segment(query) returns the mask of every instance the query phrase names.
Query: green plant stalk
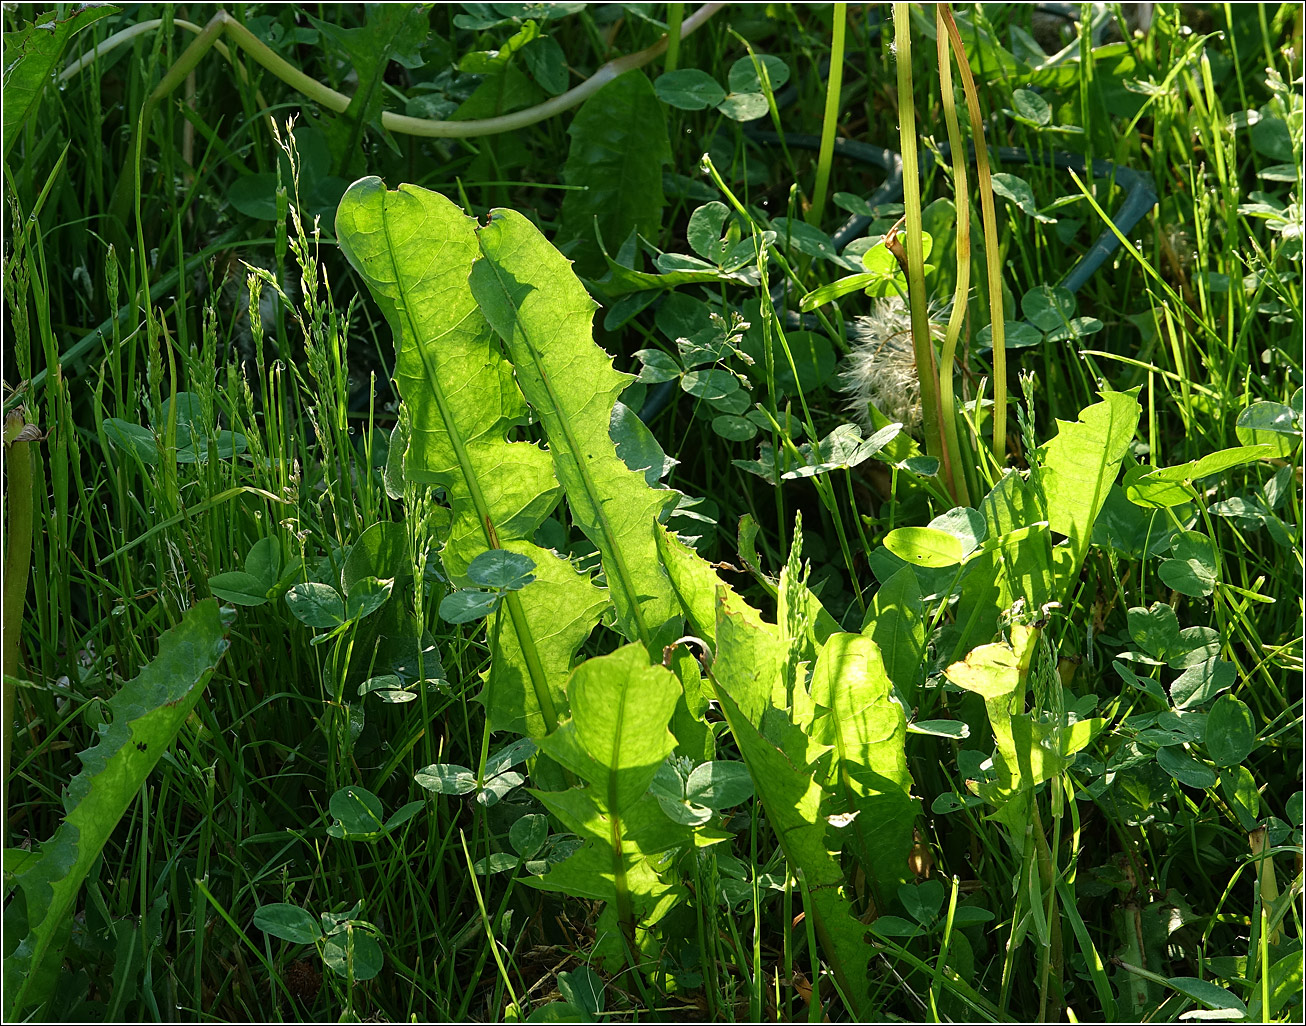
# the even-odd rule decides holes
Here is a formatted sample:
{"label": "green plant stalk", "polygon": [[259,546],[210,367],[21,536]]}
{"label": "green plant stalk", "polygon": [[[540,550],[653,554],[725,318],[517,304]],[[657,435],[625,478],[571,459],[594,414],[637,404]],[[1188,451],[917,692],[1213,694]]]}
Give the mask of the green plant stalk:
{"label": "green plant stalk", "polygon": [[[612,772],[608,777],[607,796],[609,815],[611,861],[615,894],[615,905],[628,963],[638,979],[639,973],[639,953],[635,932],[636,922],[630,886],[626,869],[622,819],[617,774]],[[623,692],[617,717],[618,723],[623,716],[627,693]],[[619,754],[615,759],[620,766]]]}
{"label": "green plant stalk", "polygon": [[1268,1014],[1270,1007],[1270,974],[1269,969],[1271,965],[1269,958],[1269,910],[1263,903],[1260,909],[1260,926],[1258,939],[1259,957],[1259,987],[1262,1010]]}
{"label": "green plant stalk", "polygon": [[[772,444],[774,456],[773,469],[778,479],[780,441],[783,436],[776,426],[780,416],[775,396],[775,370],[774,349],[771,342],[772,319],[764,316],[762,325],[763,333],[763,350],[767,389],[767,409],[773,424]],[[709,154],[705,153],[702,158],[701,166],[738,214],[756,231],[756,226],[750,213],[729,188],[716,168]],[[767,280],[767,261],[774,256],[788,270],[779,253],[761,247],[758,252],[758,271],[762,282]],[[784,524],[786,520],[784,505],[784,490],[777,487],[773,491],[777,515],[777,523]],[[782,557],[787,559],[787,542],[782,538]],[[786,345],[786,354],[793,369],[792,356]]]}
{"label": "green plant stalk", "polygon": [[[954,405],[953,371],[957,344],[967,316],[971,265],[971,213],[966,150],[963,143],[956,110],[950,58],[941,5],[935,8],[937,50],[942,101],[953,163],[956,213],[956,285],[942,352],[939,379],[939,402],[944,434],[949,452],[961,453]],[[953,493],[963,505],[970,506],[969,485],[964,470],[970,466],[968,462],[958,467],[953,479]]]}
{"label": "green plant stalk", "polygon": [[500,977],[505,985],[514,1006],[520,1010],[521,1006],[512,985],[511,977],[499,951],[500,943],[496,940],[477,878],[465,835],[460,829],[459,835],[468,870],[468,876],[472,885],[481,920],[485,930],[488,944],[500,973]]}
{"label": "green plant stalk", "polygon": [[[938,8],[957,62],[972,128],[983,225],[991,323],[993,362],[994,414],[992,457],[1000,468],[1005,462],[1007,423],[1007,377],[1000,244],[997,227],[991,175],[978,94],[962,40],[948,4],[941,4]],[[982,395],[976,395],[977,424]]]}
{"label": "green plant stalk", "polygon": [[[126,222],[131,195],[126,186],[135,183],[137,233],[143,271],[148,250],[144,242],[139,210],[140,174],[144,138],[158,104],[184,81],[223,34],[272,74],[318,104],[337,113],[345,113],[353,100],[308,76],[283,59],[231,15],[221,8],[197,35],[145,101],[136,127],[135,144],[112,204],[112,211]],[[516,131],[548,119],[579,104],[625,72],[645,66],[666,51],[670,42],[667,36],[642,51],[609,61],[589,78],[572,89],[537,106],[498,117],[458,122],[415,118],[384,111],[381,116],[382,127],[391,132],[429,138],[470,138]],[[695,31],[726,4],[716,2],[705,4],[682,23],[678,39]],[[144,274],[147,319],[154,318],[149,302],[148,273]],[[65,72],[85,66],[81,60],[69,65]],[[132,37],[120,34],[114,46]],[[193,31],[196,27],[188,22],[183,26]],[[236,64],[243,81],[246,73]],[[126,246],[126,236],[118,239]]]}
{"label": "green plant stalk", "polygon": [[[1224,341],[1212,326],[1202,320],[1160,274],[1153,265],[1118,228],[1108,213],[1104,211],[1084,182],[1076,172],[1072,170],[1068,173],[1084,197],[1108,229],[1112,231],[1121,244],[1122,249],[1130,255],[1147,275],[1154,280],[1175,307],[1184,314],[1186,321],[1201,329],[1207,335],[1209,340],[1217,345],[1222,345]],[[1171,379],[1180,380],[1177,375],[1165,371]]]}
{"label": "green plant stalk", "polygon": [[[846,529],[840,513],[835,487],[826,475],[818,475],[811,480],[823,504],[832,519],[845,563],[859,607],[864,616],[866,610],[866,600],[858,578]],[[783,430],[771,411],[763,409],[771,423],[774,439],[781,442],[798,459],[802,458],[789,433]],[[811,416],[806,407],[805,397],[800,394],[807,417],[809,437],[812,441],[814,457],[818,461],[822,458],[818,438],[811,424]],[[768,306],[767,323],[773,319],[787,354],[791,353],[779,324],[779,319],[767,299],[762,300]],[[775,446],[775,466],[778,477],[779,457],[779,446]],[[850,500],[850,508],[855,512],[856,506],[855,500]],[[790,355],[791,368],[794,363]]]}
{"label": "green plant stalk", "polygon": [[784,130],[775,100],[775,94],[765,64],[758,59],[752,44],[732,27],[727,26],[727,30],[745,49],[753,63],[754,69],[758,76],[762,91],[767,100],[772,123],[779,140],[780,147],[791,181],[797,182],[800,176],[785,138]]}
{"label": "green plant stalk", "polygon": [[664,72],[669,72],[677,70],[684,12],[684,2],[679,2],[668,3],[668,25],[666,55],[664,66]]}
{"label": "green plant stalk", "polygon": [[[1279,896],[1279,891],[1272,856],[1267,847],[1267,834],[1263,826],[1248,834],[1249,845],[1253,857],[1256,861],[1257,893],[1263,909],[1273,906]],[[1280,940],[1277,928],[1270,937],[1270,943],[1277,945]]]}
{"label": "green plant stalk", "polygon": [[[778,338],[792,375],[798,380],[797,368],[779,318],[768,293],[764,291],[762,297],[764,351],[768,386],[768,405],[765,411],[772,423],[773,435],[774,468],[778,479],[780,441],[797,457],[798,451],[789,435],[779,428],[780,415],[775,399],[774,376],[774,351],[771,341],[773,331]],[[812,479],[823,504],[831,516],[859,606],[865,612],[865,597],[859,584],[845,527],[840,514],[834,488],[823,475]],[[713,164],[710,155],[703,154],[702,166],[735,209],[756,232],[757,226],[750,213],[728,187]],[[818,433],[804,392],[800,390],[798,396],[804,417],[804,426],[813,445],[814,457],[819,461],[821,457]],[[766,252],[766,259],[774,257],[786,275],[797,280],[779,252]],[[782,489],[777,487],[775,491],[778,513],[783,513]],[[766,263],[759,261],[759,270],[762,280],[766,280]],[[784,554],[787,559],[787,546]]]}
{"label": "green plant stalk", "polygon": [[[805,875],[801,869],[791,869],[787,875],[786,884],[787,895],[792,882],[795,878],[801,891],[803,901],[805,933],[809,951],[811,978],[811,985],[808,1012],[808,1022],[821,1022],[820,981],[820,971],[815,924],[814,907],[810,890],[807,884]],[[788,923],[792,921],[787,908],[783,922]],[[787,976],[792,980],[792,972],[787,968]],[[786,937],[792,932],[787,930]]]}
{"label": "green plant stalk", "polygon": [[[137,302],[132,302],[116,308],[115,312],[59,355],[59,365],[65,369],[89,352],[98,344],[104,345],[108,340],[105,334],[116,332],[119,325],[137,309]],[[236,229],[231,229],[218,237],[213,244],[198,252],[185,263],[185,273],[189,273],[201,266],[211,257],[229,247],[236,237]],[[154,284],[153,291],[166,294],[176,285],[180,275],[176,268],[161,276]],[[50,373],[48,367],[32,375],[28,389],[34,394],[43,387]],[[251,240],[241,246],[254,246],[271,240]],[[115,359],[119,351],[114,345],[110,350]],[[115,396],[121,404],[123,397]]]}
{"label": "green plant stalk", "polygon": [[638,810],[658,765],[675,749],[675,739],[666,728],[682,690],[677,677],[662,665],[649,665],[646,647],[635,641],[612,654],[588,660],[573,671],[567,686],[573,718],[540,746],[543,751],[584,779],[588,787],[561,792],[534,792],[565,826],[588,840],[584,850],[543,877],[529,880],[533,886],[566,894],[585,893],[609,902],[618,922],[628,963],[634,969],[640,966],[635,901],[650,902],[643,920],[646,927],[656,923],[684,893],[683,887],[660,880],[651,865],[634,869],[675,841],[671,821],[663,819],[660,833],[648,826]]}
{"label": "green plant stalk", "polygon": [[[141,183],[141,171],[145,136],[157,108],[164,98],[185,81],[207,52],[219,39],[228,23],[236,24],[225,11],[219,11],[184,51],[145,100],[139,113],[129,162],[120,178],[111,207],[112,212],[125,221],[128,203],[134,202],[134,207],[147,321],[152,324],[154,313],[150,300],[148,254],[144,239],[140,213]],[[125,236],[120,239],[124,244],[128,241]]]}
{"label": "green plant stalk", "polygon": [[834,142],[840,106],[845,44],[847,3],[834,3],[832,43],[816,178],[812,204],[807,213],[807,222],[819,227],[827,197],[833,158]]}
{"label": "green plant stalk", "polygon": [[209,889],[204,878],[197,878],[194,882],[198,894],[206,900],[233,932],[254,955],[266,971],[268,978],[276,983],[288,1001],[294,1001],[282,974],[277,971],[270,959],[249,937],[236,921],[232,917],[229,912],[214,896]]}
{"label": "green plant stalk", "polygon": [[181,523],[188,516],[206,512],[244,493],[260,496],[270,502],[286,505],[293,505],[293,501],[260,488],[246,485],[232,488],[211,497],[182,513],[155,524],[133,540],[120,546],[103,557],[102,562],[106,562],[119,556],[136,547],[155,535]]}
{"label": "green plant stalk", "polygon": [[[32,466],[34,519],[43,522],[46,528],[33,536],[31,558],[38,570],[32,579],[40,642],[39,657],[46,675],[77,674],[73,649],[53,642],[73,619],[70,590],[58,584],[70,579],[73,547],[68,541],[75,528],[70,494],[84,494],[70,392],[58,362],[57,338],[52,317],[53,304],[40,216],[63,167],[69,149],[66,144],[22,226],[14,232],[15,256],[28,276],[23,291],[29,288],[45,366],[53,368],[55,388],[44,397],[44,413],[35,417],[56,431],[53,444],[48,447],[45,459]],[[23,325],[23,349],[27,349],[27,325]],[[75,478],[75,492],[70,492],[70,468]],[[51,653],[59,648],[68,649],[60,656]]]}
{"label": "green plant stalk", "polygon": [[7,825],[8,805],[8,783],[16,696],[13,678],[17,675],[22,623],[30,574],[33,534],[32,434],[21,407],[6,417],[5,431],[8,453],[5,462],[8,479],[5,490],[6,510],[6,544],[3,577],[3,698],[0,714],[4,716],[2,781],[5,791],[3,806],[3,823]]}
{"label": "green plant stalk", "polygon": [[[701,901],[694,902],[695,920],[695,936],[700,950],[703,954],[701,962],[704,972],[705,987],[703,992],[708,1019],[717,1019],[716,999],[720,985],[717,979],[716,970],[717,953],[714,945],[710,953],[708,941],[709,933],[704,918],[712,915],[713,903]],[[692,869],[695,895],[710,893],[703,877],[703,862],[696,851],[690,858]],[[712,934],[714,942],[719,941],[714,922]]]}
{"label": "green plant stalk", "polygon": [[[479,756],[477,764],[476,784],[478,792],[484,788],[485,778],[485,765],[488,759],[491,729],[488,716],[483,729]],[[502,596],[498,607],[493,613],[493,627],[490,633],[490,656],[492,661],[496,658],[499,651],[499,641],[502,625]],[[546,719],[551,711],[553,721],[556,725],[556,709],[553,708],[551,696],[548,696],[549,704]],[[478,831],[484,815],[480,815],[477,820]],[[547,687],[543,690],[547,696]],[[463,713],[466,715],[466,706]]]}
{"label": "green plant stalk", "polygon": [[924,269],[921,204],[911,62],[910,17],[908,3],[895,3],[893,7],[895,45],[897,52],[897,74],[900,147],[903,165],[903,199],[905,211],[906,258],[905,271],[907,276],[912,338],[922,406],[922,420],[927,453],[940,458],[945,482],[952,478],[952,454],[945,449],[940,417],[937,370],[929,328]]}
{"label": "green plant stalk", "polygon": [[1032,819],[1032,831],[1036,866],[1047,903],[1045,914],[1049,933],[1047,945],[1040,949],[1039,986],[1039,1021],[1060,1021],[1060,1013],[1064,1005],[1063,976],[1063,949],[1060,916],[1057,911],[1056,870],[1038,809],[1037,797],[1031,795],[1029,802]]}
{"label": "green plant stalk", "polygon": [[[1016,881],[1010,928],[1007,937],[1000,981],[999,1004],[1004,1008],[1009,1006],[1011,990],[1014,981],[1016,955],[1028,931],[1028,922],[1031,916],[1030,883],[1032,879],[1033,859],[1032,844],[1025,844]],[[1013,838],[1011,845],[1013,849],[1018,848]]]}
{"label": "green plant stalk", "polygon": [[[758,875],[755,870],[752,875],[753,885],[753,900],[752,915],[753,923],[751,971],[748,975],[750,1012],[749,1017],[751,1021],[760,1021],[762,1017],[762,986],[765,972],[762,968],[760,914],[760,893],[757,880]],[[750,817],[750,864],[755,867],[759,865],[758,848],[759,806],[754,802]]]}
{"label": "green plant stalk", "polygon": [[[824,1021],[820,992],[820,964],[815,925],[813,916],[804,916],[804,924],[809,956],[810,990],[808,1012],[808,1023],[816,1023]],[[805,909],[810,902],[810,896],[807,892],[804,884]],[[758,874],[754,874],[755,881]]]}
{"label": "green plant stalk", "polygon": [[[783,894],[782,917],[781,922],[793,923],[792,901],[794,880],[793,873],[786,874]],[[785,979],[793,979],[792,931],[785,931],[783,947],[783,970]],[[793,1021],[791,996],[786,994],[782,1012],[785,1021]],[[752,875],[754,908],[761,901],[760,887],[757,882],[757,873]],[[780,1010],[781,1004],[777,995],[776,1008]]]}
{"label": "green plant stalk", "polygon": [[[938,1009],[938,994],[951,945],[960,880],[955,875],[951,882],[948,906],[945,919],[942,944],[937,958],[929,992],[929,1003],[932,1020],[936,1022],[942,1022]],[[939,34],[941,58],[946,59],[946,54],[943,53],[943,35]]]}
{"label": "green plant stalk", "polygon": [[1057,881],[1056,885],[1072,928],[1091,977],[1102,1008],[1104,1021],[1114,1021],[1117,1017],[1114,992],[1105,971],[1105,965],[1090,936],[1086,925],[1078,912],[1073,887],[1073,879],[1068,878],[1074,870],[1073,865],[1067,870],[1067,877]]}
{"label": "green plant stalk", "polygon": [[[717,653],[707,675],[755,786],[757,797],[752,816],[764,810],[788,863],[795,873],[805,873],[804,883],[812,896],[805,913],[815,918],[815,931],[850,1013],[861,1019],[874,1015],[865,976],[868,953],[864,928],[853,918],[852,906],[843,889],[843,871],[825,847],[825,821],[820,814],[821,788],[808,768],[800,769],[754,726],[754,713],[745,713],[730,692],[730,683],[747,688],[771,679],[773,672],[781,670],[779,644],[774,628],[752,626],[728,610],[725,586],[717,590],[717,622],[724,627],[717,634]],[[760,934],[755,930],[755,948],[760,948]],[[757,692],[744,698],[753,706]],[[736,648],[744,637],[750,638],[745,647]],[[755,850],[751,862],[759,864]]]}

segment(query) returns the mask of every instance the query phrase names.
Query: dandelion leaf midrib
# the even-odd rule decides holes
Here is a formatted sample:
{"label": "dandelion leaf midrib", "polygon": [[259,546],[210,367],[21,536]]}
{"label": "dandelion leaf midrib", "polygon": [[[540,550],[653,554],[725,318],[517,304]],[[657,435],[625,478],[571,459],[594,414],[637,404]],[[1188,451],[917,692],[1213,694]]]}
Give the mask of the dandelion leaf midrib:
{"label": "dandelion leaf midrib", "polygon": [[473,268],[470,283],[483,311],[516,362],[520,387],[545,426],[555,467],[577,524],[599,551],[623,632],[645,644],[651,654],[668,641],[666,626],[679,623],[679,607],[657,555],[653,526],[666,517],[675,493],[649,487],[642,473],[631,471],[618,457],[609,432],[613,407],[631,377],[614,371],[610,357],[592,341],[592,319],[595,306],[563,256],[519,213],[496,209],[490,224],[479,231],[483,259]]}

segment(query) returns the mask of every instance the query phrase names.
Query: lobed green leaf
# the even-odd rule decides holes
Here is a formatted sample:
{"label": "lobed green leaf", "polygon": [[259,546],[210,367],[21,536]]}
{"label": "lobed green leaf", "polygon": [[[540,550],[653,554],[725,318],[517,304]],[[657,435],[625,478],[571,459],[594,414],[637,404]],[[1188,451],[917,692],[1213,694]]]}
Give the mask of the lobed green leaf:
{"label": "lobed green leaf", "polygon": [[22,892],[28,931],[4,963],[4,1008],[7,1021],[48,1000],[56,983],[72,921],[72,907],[86,875],[130,803],[139,795],[141,786],[189,716],[205,685],[228,647],[227,628],[215,600],[203,600],[187,612],[180,623],[160,636],[158,655],[107,703],[107,720],[98,727],[99,741],[80,756],[84,767],[70,784],[63,803],[68,813],[53,837],[42,846],[40,858],[30,863],[15,882]]}
{"label": "lobed green leaf", "polygon": [[599,551],[619,627],[628,638],[640,640],[653,656],[678,635],[680,608],[659,563],[652,529],[672,511],[677,497],[670,490],[650,488],[641,473],[631,471],[618,456],[609,430],[617,397],[632,378],[613,369],[610,357],[592,342],[591,324],[595,305],[563,257],[522,214],[498,209],[478,237],[484,258],[473,267],[469,283],[483,313],[503,339],[516,366],[518,383],[547,431],[555,476],[564,488],[574,521]]}

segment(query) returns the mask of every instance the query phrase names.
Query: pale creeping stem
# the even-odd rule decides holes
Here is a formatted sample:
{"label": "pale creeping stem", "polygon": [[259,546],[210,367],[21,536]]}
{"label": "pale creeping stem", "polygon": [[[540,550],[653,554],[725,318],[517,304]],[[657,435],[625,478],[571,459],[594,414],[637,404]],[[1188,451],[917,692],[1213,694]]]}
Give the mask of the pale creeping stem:
{"label": "pale creeping stem", "polygon": [[[667,51],[670,38],[665,35],[648,48],[607,62],[585,81],[571,89],[536,106],[493,118],[459,121],[421,119],[386,111],[381,114],[381,125],[390,132],[421,137],[460,138],[487,136],[516,130],[544,121],[577,105],[623,73],[647,65]],[[179,84],[209,48],[214,46],[230,60],[230,55],[218,38],[224,35],[268,71],[322,106],[341,114],[348,109],[352,98],[313,79],[288,63],[224,10],[219,10],[204,27],[175,18],[172,24],[198,35],[149,98],[155,103]],[[101,55],[137,36],[155,30],[163,24],[162,18],[136,24],[107,38],[88,53],[70,62],[60,75],[60,82],[70,79]],[[705,4],[681,23],[679,37],[689,36],[726,5],[723,1]]]}

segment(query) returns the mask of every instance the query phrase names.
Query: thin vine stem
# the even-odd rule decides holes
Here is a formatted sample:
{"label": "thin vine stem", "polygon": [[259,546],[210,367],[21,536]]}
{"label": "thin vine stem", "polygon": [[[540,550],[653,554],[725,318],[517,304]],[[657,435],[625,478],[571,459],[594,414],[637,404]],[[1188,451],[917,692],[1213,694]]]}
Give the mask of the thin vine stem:
{"label": "thin vine stem", "polygon": [[[671,36],[666,35],[646,49],[609,61],[581,84],[537,106],[492,118],[461,121],[450,121],[415,118],[388,111],[382,112],[381,123],[386,130],[400,134],[432,138],[472,138],[514,131],[539,123],[581,103],[623,73],[643,67],[668,51]],[[202,29],[190,22],[173,22],[184,29],[197,33],[197,37],[161,81],[146,103],[156,104],[176,87],[210,47],[220,46],[219,37],[223,35],[273,75],[318,104],[339,114],[347,110],[353,98],[330,88],[291,65],[225,10],[219,10]],[[163,25],[160,19],[115,34],[96,46],[92,53],[71,62],[60,75],[61,81],[72,77],[94,60],[95,55],[104,53],[149,29]],[[706,3],[680,24],[676,42],[693,33],[725,6],[724,2]]]}

